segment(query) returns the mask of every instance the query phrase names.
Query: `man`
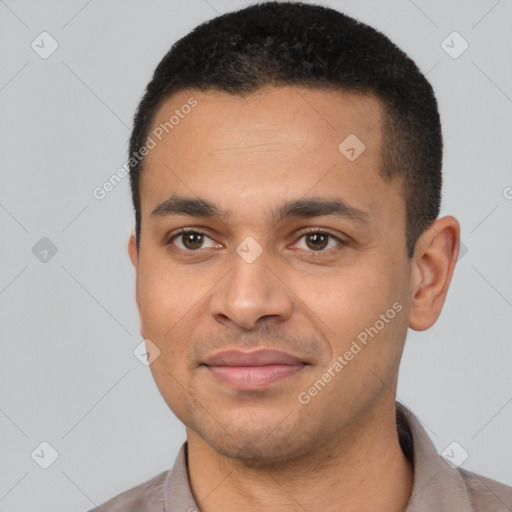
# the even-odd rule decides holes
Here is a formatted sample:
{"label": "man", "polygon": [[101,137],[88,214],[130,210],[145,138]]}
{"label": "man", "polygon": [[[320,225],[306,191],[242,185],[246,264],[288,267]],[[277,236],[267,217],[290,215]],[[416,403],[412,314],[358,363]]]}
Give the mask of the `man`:
{"label": "man", "polygon": [[439,455],[415,416],[395,400],[399,364],[408,329],[426,330],[436,322],[444,303],[459,250],[459,223],[453,216],[438,218],[441,189],[442,136],[436,100],[431,87],[416,65],[381,33],[334,10],[305,4],[265,3],[222,16],[200,26],[175,44],[158,66],[137,111],[130,146],[130,177],[137,225],[127,247],[136,272],[136,300],[152,373],[164,400],[186,427],[187,437],[173,468],[101,505],[100,511],[216,511],[235,510],[379,511],[386,512],[512,510],[512,488],[447,464]]}

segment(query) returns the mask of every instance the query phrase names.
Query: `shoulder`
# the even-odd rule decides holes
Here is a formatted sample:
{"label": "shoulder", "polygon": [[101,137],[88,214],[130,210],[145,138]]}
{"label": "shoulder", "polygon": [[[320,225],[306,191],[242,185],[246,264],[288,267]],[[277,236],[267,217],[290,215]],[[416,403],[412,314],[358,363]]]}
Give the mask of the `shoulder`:
{"label": "shoulder", "polygon": [[489,512],[503,512],[512,510],[512,487],[472,472],[459,468],[458,470],[463,479],[467,489],[468,494],[475,511],[478,512],[482,511]]}
{"label": "shoulder", "polygon": [[88,512],[162,512],[164,509],[164,502],[163,489],[165,480],[168,472],[164,471],[153,478],[143,483],[123,492],[97,507]]}

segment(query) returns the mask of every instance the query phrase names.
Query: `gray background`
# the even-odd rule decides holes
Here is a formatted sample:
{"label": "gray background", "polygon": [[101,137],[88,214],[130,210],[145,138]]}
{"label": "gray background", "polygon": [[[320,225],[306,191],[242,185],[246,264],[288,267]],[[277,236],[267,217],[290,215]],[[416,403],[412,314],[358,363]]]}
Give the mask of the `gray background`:
{"label": "gray background", "polygon": [[[0,287],[1,324],[0,410],[1,446],[0,511],[84,511],[170,467],[186,432],[161,399],[148,369],[132,353],[141,340],[134,298],[134,273],[125,248],[133,224],[128,177],[100,202],[91,193],[125,163],[132,116],[151,73],[171,44],[202,21],[249,3],[244,1],[192,0],[185,2],[100,0],[48,2],[0,0],[1,68],[0,86],[1,122],[1,154],[0,216],[2,236]],[[323,2],[382,30],[414,59],[432,82],[439,100],[445,136],[445,182],[442,214],[453,214],[460,220],[466,253],[460,258],[442,316],[433,328],[421,334],[410,330],[401,370],[398,397],[420,417],[439,451],[455,440],[470,454],[462,466],[512,485],[512,383],[510,377],[512,314],[511,172],[512,94],[510,0],[452,1],[399,0],[383,2],[355,1]],[[45,440],[58,452],[58,459],[47,469],[40,468],[30,454]],[[469,48],[455,60],[440,45],[455,30],[469,43]],[[60,46],[45,60],[30,45],[46,30]],[[58,248],[42,262],[31,249],[45,236]],[[40,459],[49,456],[43,449]]]}

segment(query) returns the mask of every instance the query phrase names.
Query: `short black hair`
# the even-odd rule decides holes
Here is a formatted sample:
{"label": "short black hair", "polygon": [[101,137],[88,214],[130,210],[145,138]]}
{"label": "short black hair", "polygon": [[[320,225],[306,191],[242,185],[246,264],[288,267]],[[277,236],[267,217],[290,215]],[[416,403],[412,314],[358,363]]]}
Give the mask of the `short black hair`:
{"label": "short black hair", "polygon": [[[200,25],[174,44],[158,65],[135,114],[129,149],[131,156],[144,146],[157,111],[170,95],[183,89],[216,90],[243,96],[267,86],[289,85],[375,95],[380,100],[384,115],[382,126],[384,144],[380,174],[389,183],[393,177],[400,177],[400,191],[406,203],[406,249],[408,257],[412,257],[417,239],[438,216],[441,199],[442,173],[442,133],[437,103],[432,87],[413,61],[381,32],[338,11],[321,6],[301,3],[265,2],[219,16]],[[141,223],[140,181],[144,159],[129,158],[131,191],[136,221],[136,240],[139,248]]]}

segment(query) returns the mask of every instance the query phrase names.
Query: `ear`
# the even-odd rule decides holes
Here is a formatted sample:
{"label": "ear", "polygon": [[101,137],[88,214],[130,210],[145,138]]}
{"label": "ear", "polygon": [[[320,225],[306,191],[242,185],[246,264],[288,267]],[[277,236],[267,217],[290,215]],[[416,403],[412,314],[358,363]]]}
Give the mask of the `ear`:
{"label": "ear", "polygon": [[136,292],[136,301],[137,307],[139,314],[139,318],[141,313],[140,304],[140,297],[139,274],[139,270],[138,266],[139,260],[139,250],[137,247],[136,239],[135,230],[133,230],[130,235],[128,243],[128,251],[130,259],[134,267],[136,275],[136,280],[135,284]]}
{"label": "ear", "polygon": [[437,320],[441,312],[453,274],[459,251],[460,243],[460,224],[453,216],[447,216],[436,220],[421,236],[417,242],[413,258],[410,293],[411,297],[409,316],[409,327],[415,330],[420,331],[430,328]]}

